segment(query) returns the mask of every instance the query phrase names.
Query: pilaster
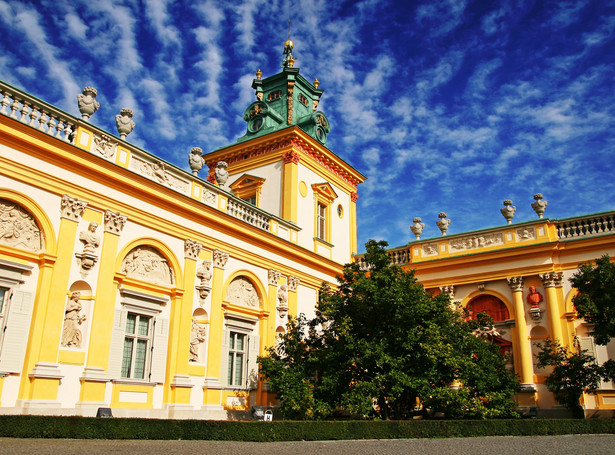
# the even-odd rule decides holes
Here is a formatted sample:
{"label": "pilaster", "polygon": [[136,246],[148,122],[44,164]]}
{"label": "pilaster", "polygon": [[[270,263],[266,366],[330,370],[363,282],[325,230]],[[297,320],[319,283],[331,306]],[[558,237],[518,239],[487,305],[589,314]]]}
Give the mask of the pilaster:
{"label": "pilaster", "polygon": [[292,150],[283,155],[283,171],[282,212],[281,217],[286,220],[296,223],[297,219],[298,184],[298,165],[300,158],[299,154]]}
{"label": "pilaster", "polygon": [[356,218],[357,206],[357,202],[359,197],[357,192],[352,192],[350,196],[350,212],[349,216],[350,232],[350,237],[349,235],[350,243],[350,250],[351,254],[356,254],[358,250],[357,241],[357,222]]}

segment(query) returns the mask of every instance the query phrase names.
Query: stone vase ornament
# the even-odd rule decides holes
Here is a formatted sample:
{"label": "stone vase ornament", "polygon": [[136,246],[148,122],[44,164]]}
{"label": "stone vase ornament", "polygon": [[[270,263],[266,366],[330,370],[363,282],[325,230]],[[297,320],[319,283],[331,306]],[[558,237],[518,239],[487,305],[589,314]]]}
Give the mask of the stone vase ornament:
{"label": "stone vase ornament", "polygon": [[97,91],[94,87],[87,86],[83,88],[82,94],[77,94],[78,104],[79,110],[82,116],[82,119],[86,121],[99,109],[100,105],[98,101],[96,101]]}
{"label": "stone vase ornament", "polygon": [[413,220],[414,225],[410,225],[410,229],[414,235],[415,235],[417,240],[420,240],[420,237],[425,226],[425,225],[420,217],[416,217]]}
{"label": "stone vase ornament", "polygon": [[115,116],[116,122],[116,126],[121,139],[126,139],[126,136],[131,133],[135,126],[135,122],[132,120],[133,114],[132,109],[127,108],[123,108],[118,115]]}
{"label": "stone vase ornament", "polygon": [[438,215],[439,219],[436,223],[442,234],[442,235],[446,235],[448,229],[451,222],[451,220],[446,218],[447,215],[446,212],[440,212]]}
{"label": "stone vase ornament", "polygon": [[507,222],[507,224],[511,224],[516,211],[516,207],[512,205],[512,200],[508,199],[507,199],[503,201],[503,203],[505,207],[501,209],[500,210],[501,214],[503,215]]}
{"label": "stone vase ornament", "polygon": [[215,171],[215,177],[216,181],[220,187],[223,187],[226,183],[228,179],[229,175],[228,171],[227,170],[228,164],[224,161],[219,161],[217,164]]}
{"label": "stone vase ornament", "polygon": [[531,205],[531,206],[538,216],[539,218],[543,218],[544,213],[548,204],[547,200],[543,201],[543,194],[539,193],[537,193],[532,197],[536,200]]}
{"label": "stone vase ornament", "polygon": [[193,147],[189,155],[189,165],[192,171],[193,175],[197,175],[205,163],[204,159],[202,156],[202,149],[199,147]]}

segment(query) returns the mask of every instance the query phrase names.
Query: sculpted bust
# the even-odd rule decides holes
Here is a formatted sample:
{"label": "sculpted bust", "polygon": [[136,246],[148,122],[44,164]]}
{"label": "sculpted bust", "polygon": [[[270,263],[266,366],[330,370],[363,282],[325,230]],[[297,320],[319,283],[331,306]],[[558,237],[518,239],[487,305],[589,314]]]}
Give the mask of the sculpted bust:
{"label": "sculpted bust", "polygon": [[99,224],[93,221],[89,225],[87,231],[85,230],[80,233],[79,238],[84,245],[83,253],[94,253],[96,249],[100,244],[100,236],[96,232]]}

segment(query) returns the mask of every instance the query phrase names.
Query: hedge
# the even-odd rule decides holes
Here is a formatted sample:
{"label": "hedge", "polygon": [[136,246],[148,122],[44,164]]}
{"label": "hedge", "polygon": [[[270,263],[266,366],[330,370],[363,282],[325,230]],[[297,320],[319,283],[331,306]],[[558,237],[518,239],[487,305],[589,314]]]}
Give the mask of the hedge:
{"label": "hedge", "polygon": [[426,438],[501,436],[524,436],[582,434],[615,434],[615,420],[609,419],[581,420],[564,419],[496,420],[473,421],[467,420],[450,421],[440,420],[390,421],[276,421],[272,422],[248,421],[174,420],[126,418],[103,418],[0,415],[0,437],[96,439],[207,440],[259,442],[317,440]]}

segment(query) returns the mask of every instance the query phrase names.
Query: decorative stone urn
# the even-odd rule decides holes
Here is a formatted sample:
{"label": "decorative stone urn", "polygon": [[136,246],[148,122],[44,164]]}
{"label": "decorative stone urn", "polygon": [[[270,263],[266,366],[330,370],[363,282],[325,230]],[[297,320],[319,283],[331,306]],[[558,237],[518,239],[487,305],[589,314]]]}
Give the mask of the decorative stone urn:
{"label": "decorative stone urn", "polygon": [[193,175],[197,175],[205,163],[204,159],[202,156],[202,149],[199,147],[193,147],[189,156],[189,164],[192,171]]}
{"label": "decorative stone urn", "polygon": [[83,88],[82,94],[77,94],[78,104],[79,110],[82,115],[82,119],[87,121],[91,115],[92,115],[98,110],[100,106],[99,102],[95,100],[97,95],[97,91],[94,87],[87,86]]}
{"label": "decorative stone urn", "polygon": [[501,209],[500,210],[500,211],[506,220],[507,224],[511,224],[516,211],[516,207],[512,205],[512,200],[508,199],[507,199],[503,201],[503,203],[505,207]]}
{"label": "decorative stone urn", "polygon": [[420,217],[417,217],[413,218],[413,225],[410,225],[410,229],[416,237],[417,240],[420,240],[420,236],[425,226],[425,225]]}
{"label": "decorative stone urn", "polygon": [[531,206],[538,216],[539,218],[543,218],[544,213],[547,205],[548,205],[548,201],[543,201],[543,194],[539,193],[536,193],[533,197],[535,200],[535,202],[531,204]]}
{"label": "decorative stone urn", "polygon": [[223,187],[226,183],[228,179],[229,175],[228,171],[227,170],[228,164],[224,161],[219,161],[217,164],[215,171],[215,177],[216,181],[220,187]]}
{"label": "decorative stone urn", "polygon": [[438,227],[442,233],[442,235],[446,235],[448,229],[451,222],[451,220],[446,218],[447,215],[446,212],[440,212],[438,215],[439,219],[436,223]]}
{"label": "decorative stone urn", "polygon": [[121,139],[126,139],[126,136],[131,133],[135,126],[135,122],[132,120],[133,114],[132,109],[127,108],[123,108],[118,115],[115,116],[117,129],[120,135]]}

